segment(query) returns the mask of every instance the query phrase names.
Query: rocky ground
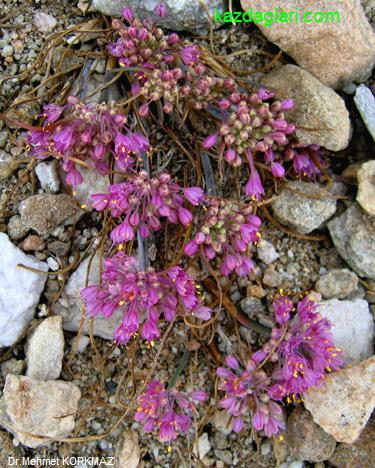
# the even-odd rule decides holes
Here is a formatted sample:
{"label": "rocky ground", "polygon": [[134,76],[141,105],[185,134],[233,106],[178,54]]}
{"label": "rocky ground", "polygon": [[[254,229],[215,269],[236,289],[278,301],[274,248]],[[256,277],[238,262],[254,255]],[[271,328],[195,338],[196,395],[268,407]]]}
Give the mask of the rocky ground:
{"label": "rocky ground", "polygon": [[[298,468],[304,466],[345,468],[373,466],[375,451],[375,426],[371,414],[375,405],[374,315],[375,311],[375,172],[374,151],[375,129],[375,79],[372,70],[375,62],[374,7],[371,1],[363,3],[368,20],[357,1],[343,2],[344,15],[353,4],[355,22],[342,24],[326,41],[304,36],[304,31],[288,24],[288,34],[282,35],[277,27],[260,30],[251,25],[228,25],[209,34],[208,26],[197,22],[195,1],[185,0],[189,7],[172,13],[168,24],[191,33],[202,47],[211,48],[243,79],[274,88],[279,95],[293,97],[296,105],[291,116],[305,144],[316,143],[327,149],[331,163],[326,176],[321,182],[292,180],[281,185],[270,202],[259,209],[265,219],[261,242],[255,258],[257,266],[249,280],[221,283],[231,304],[261,326],[258,332],[233,322],[224,309],[218,314],[217,347],[223,354],[235,349],[240,354],[265,340],[274,323],[271,305],[276,290],[283,289],[295,299],[308,290],[321,304],[320,313],[332,321],[335,345],[343,349],[346,367],[332,376],[325,390],[290,410],[284,439],[253,438],[251,432],[230,433],[226,414],[214,408],[215,364],[213,357],[182,321],[178,323],[161,351],[154,377],[162,380],[174,370],[186,346],[192,353],[188,369],[181,378],[187,390],[201,386],[213,396],[197,419],[195,436],[177,441],[170,451],[152,436],[143,434],[126,409],[139,381],[147,377],[157,350],[139,340],[124,349],[115,347],[111,337],[119,316],[81,325],[82,304],[78,293],[85,283],[99,280],[100,256],[94,255],[102,237],[103,215],[84,206],[89,194],[104,191],[106,181],[90,172],[74,194],[64,186],[59,168],[54,161],[33,163],[24,151],[22,132],[17,132],[17,121],[31,122],[57,89],[62,97],[81,85],[82,71],[89,63],[88,93],[96,103],[101,95],[95,90],[107,81],[103,34],[95,32],[98,13],[87,11],[90,2],[0,0],[0,107],[9,120],[0,120],[0,384],[1,466],[8,466],[8,457],[27,457],[62,460],[66,457],[98,457],[108,461],[114,456],[117,468],[215,466]],[[149,133],[158,142],[161,154],[168,143],[169,158],[179,153],[178,148],[165,141],[165,135],[156,128]],[[92,2],[95,8],[111,8],[120,2]],[[90,467],[88,462],[71,460],[66,466]],[[158,245],[148,245],[151,255]],[[175,171],[184,165],[178,159]],[[191,271],[200,279],[203,272]]]}

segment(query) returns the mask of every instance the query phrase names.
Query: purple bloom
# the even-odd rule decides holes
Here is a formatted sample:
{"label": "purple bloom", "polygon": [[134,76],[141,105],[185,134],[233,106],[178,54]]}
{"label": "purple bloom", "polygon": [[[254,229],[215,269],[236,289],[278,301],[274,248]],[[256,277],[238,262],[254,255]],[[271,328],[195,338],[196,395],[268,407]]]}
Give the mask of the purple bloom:
{"label": "purple bloom", "polygon": [[218,135],[217,133],[215,134],[209,135],[204,141],[202,145],[204,147],[202,148],[208,149],[212,147],[217,143],[218,139]]}
{"label": "purple bloom", "polygon": [[122,14],[124,18],[128,23],[132,23],[134,19],[134,17],[133,10],[129,7],[124,7],[122,11]]}
{"label": "purple bloom", "polygon": [[183,393],[174,388],[170,389],[166,389],[160,382],[155,380],[148,384],[145,391],[138,399],[138,408],[135,414],[135,420],[142,424],[145,432],[158,431],[158,437],[161,442],[169,443],[177,438],[178,434],[186,434],[190,428],[192,423],[192,413],[197,411],[192,400],[199,402],[204,401],[207,397],[207,393],[200,391],[194,391],[190,394]]}
{"label": "purple bloom", "polygon": [[198,205],[203,199],[203,190],[198,187],[183,188],[171,181],[171,175],[164,173],[154,178],[150,178],[146,171],[141,171],[136,175],[132,177],[127,181],[119,184],[109,185],[107,194],[98,194],[92,195],[93,207],[99,211],[109,208],[113,217],[123,217],[123,222],[112,231],[111,238],[116,243],[126,242],[134,238],[134,233],[138,228],[142,237],[147,237],[154,231],[160,230],[161,226],[160,218],[165,218],[170,222],[174,224],[180,223],[187,226],[193,219],[192,212],[183,205],[188,201],[194,205]]}
{"label": "purple bloom", "polygon": [[273,360],[277,360],[277,365],[271,377],[277,382],[267,391],[272,399],[280,400],[285,396],[294,400],[310,388],[322,386],[326,373],[338,369],[342,363],[340,355],[341,351],[334,346],[330,331],[331,323],[317,312],[317,305],[306,297],[297,304],[297,314],[291,318],[290,313],[294,305],[286,296],[282,298],[274,302],[275,317],[280,326],[273,329],[271,341],[264,347],[264,351],[268,352],[276,346],[277,350]]}
{"label": "purple bloom", "polygon": [[246,185],[245,190],[246,195],[254,198],[259,201],[263,196],[265,194],[263,186],[258,172],[254,166],[253,157],[250,150],[248,150],[247,153],[250,169],[250,176]]}
{"label": "purple bloom", "polygon": [[180,55],[181,59],[185,65],[191,65],[196,64],[198,59],[200,51],[199,47],[195,45],[190,45],[185,47],[180,51]]}
{"label": "purple bloom", "polygon": [[219,378],[219,389],[225,392],[224,398],[220,401],[220,405],[232,416],[232,430],[235,432],[240,432],[244,424],[244,418],[250,413],[252,417],[252,423],[253,429],[257,431],[264,430],[265,434],[269,437],[278,433],[285,428],[284,416],[281,408],[278,403],[271,401],[267,393],[270,385],[270,379],[262,369],[257,369],[258,362],[251,358],[247,363],[245,368],[241,366],[237,359],[232,356],[228,356],[225,360],[226,367],[218,367],[217,374]]}
{"label": "purple bloom", "polygon": [[161,3],[155,6],[154,13],[157,17],[162,18],[167,16],[168,15],[168,11],[166,5],[162,3]]}
{"label": "purple bloom", "polygon": [[206,320],[210,318],[211,312],[209,308],[203,306],[197,295],[196,286],[192,278],[180,267],[172,267],[164,271],[157,272],[151,267],[144,271],[138,270],[136,258],[126,256],[122,250],[112,257],[106,259],[100,285],[89,286],[81,291],[81,295],[87,307],[87,311],[90,316],[103,315],[107,317],[112,315],[117,309],[123,312],[122,322],[115,332],[114,337],[116,341],[122,344],[127,343],[138,331],[141,326],[141,336],[146,340],[151,341],[160,337],[159,322],[161,317],[170,322],[180,313]]}

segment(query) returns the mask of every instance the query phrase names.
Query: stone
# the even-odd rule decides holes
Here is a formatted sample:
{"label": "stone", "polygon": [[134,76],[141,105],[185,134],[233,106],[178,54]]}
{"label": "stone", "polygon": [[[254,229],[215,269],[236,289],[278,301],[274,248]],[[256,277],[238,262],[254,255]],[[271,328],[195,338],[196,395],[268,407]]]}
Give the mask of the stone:
{"label": "stone", "polygon": [[315,285],[315,290],[320,293],[326,299],[336,298],[343,299],[356,292],[358,288],[358,278],[355,273],[345,268],[340,269],[334,269],[321,276]]}
{"label": "stone", "polygon": [[277,97],[281,99],[286,98],[292,98],[295,106],[287,114],[287,119],[296,126],[296,136],[304,145],[316,144],[333,151],[339,151],[345,149],[349,144],[351,133],[351,125],[348,111],[342,98],[333,90],[323,84],[306,70],[291,64],[277,68],[262,79],[262,83],[265,87],[275,90]]}
{"label": "stone", "polygon": [[329,463],[336,468],[371,468],[374,466],[375,454],[375,419],[371,418],[355,444],[340,444],[333,455],[329,460]]}
{"label": "stone", "polygon": [[35,168],[35,172],[44,191],[48,191],[54,193],[58,192],[60,188],[60,181],[58,176],[57,167],[57,162],[58,161],[54,160],[49,162],[40,162]]}
{"label": "stone", "polygon": [[47,278],[45,274],[40,274],[18,267],[17,264],[21,264],[44,272],[48,271],[48,266],[31,255],[27,255],[12,244],[6,234],[0,232],[0,346],[11,346],[20,338],[28,324],[33,317]]}
{"label": "stone", "polygon": [[371,90],[365,84],[360,84],[357,89],[354,97],[354,101],[358,110],[367,129],[375,142],[375,98]]}
{"label": "stone", "polygon": [[[83,307],[83,303],[80,296],[80,292],[85,286],[87,270],[90,260],[89,258],[82,262],[75,272],[71,276],[68,281],[65,291],[65,298],[63,294],[61,299],[53,305],[53,309],[54,313],[62,316],[64,330],[75,332],[79,330]],[[106,318],[102,316],[95,317],[93,320],[93,334],[105,339],[112,340],[115,329],[121,324],[122,316],[121,311],[117,311],[110,317]],[[98,252],[94,257],[91,266],[88,278],[88,285],[99,283],[100,278],[99,273],[100,257]],[[89,335],[89,320],[86,318],[83,325],[82,333]]]}
{"label": "stone", "polygon": [[319,313],[324,317],[328,319],[332,324],[331,332],[333,337],[333,341],[336,347],[340,348],[343,352],[342,356],[345,364],[359,362],[371,356],[374,352],[373,342],[375,330],[373,318],[367,302],[361,299],[350,301],[342,301],[335,299],[321,302],[318,307]]}
{"label": "stone", "polygon": [[22,162],[21,159],[15,157],[9,153],[5,152],[4,150],[0,150],[0,180],[4,180],[6,179],[15,172]]}
{"label": "stone", "polygon": [[21,376],[15,376],[9,374],[6,379],[2,398],[0,402],[0,425],[17,437],[23,445],[32,448],[50,445],[51,439],[32,437],[35,435],[53,438],[68,437],[74,429],[76,415],[81,394],[77,386],[69,382],[57,381],[44,382]]}
{"label": "stone", "polygon": [[216,458],[223,461],[224,462],[226,466],[233,466],[233,457],[232,453],[228,450],[219,449],[215,449],[214,452]]}
{"label": "stone", "polygon": [[332,217],[336,210],[336,199],[325,189],[318,184],[314,183],[299,181],[291,181],[282,189],[279,196],[272,204],[272,210],[274,215],[281,223],[302,234],[309,234],[314,230],[323,227],[326,221]]}
{"label": "stone", "polygon": [[212,416],[210,420],[217,430],[221,433],[225,435],[229,435],[232,431],[231,426],[231,417],[228,412],[227,412],[223,410],[216,410]]}
{"label": "stone", "polygon": [[261,261],[267,265],[271,264],[279,258],[279,255],[272,244],[268,241],[264,239],[261,239],[260,243],[258,244],[257,251],[258,256]]}
{"label": "stone", "polygon": [[209,440],[208,435],[207,433],[203,433],[198,439],[196,443],[194,444],[193,448],[193,452],[201,461],[208,454],[211,449],[210,441]]}
{"label": "stone", "polygon": [[81,208],[89,211],[92,209],[91,204],[91,195],[98,193],[107,193],[108,187],[108,179],[99,174],[97,171],[91,170],[84,167],[80,167],[80,171],[82,175],[83,179],[82,183],[75,187],[75,191],[74,195],[79,204],[80,204]]}
{"label": "stone", "polygon": [[375,355],[356,365],[352,366],[331,374],[324,387],[316,391],[312,390],[304,395],[303,401],[305,406],[310,412],[315,422],[336,439],[336,441],[351,444],[357,440],[371,415],[375,405],[375,388],[374,384],[375,374]]}
{"label": "stone", "polygon": [[[375,215],[375,160],[371,160],[361,165],[359,169],[357,174],[358,186],[358,192],[356,198],[358,202],[367,213],[373,216]],[[375,114],[374,117],[375,120]]]}
{"label": "stone", "polygon": [[116,447],[115,458],[116,468],[138,468],[140,460],[140,455],[139,438],[137,432],[132,430],[124,431]]}
{"label": "stone", "polygon": [[268,267],[265,271],[262,279],[262,283],[266,286],[268,286],[272,288],[276,287],[280,287],[283,280],[283,278],[281,274],[270,267]]}
{"label": "stone", "polygon": [[33,379],[46,381],[49,380],[55,380],[59,378],[62,368],[62,362],[64,354],[64,338],[62,326],[62,318],[59,316],[54,316],[46,319],[36,328],[28,343],[26,356],[27,366],[26,375]]}
{"label": "stone", "polygon": [[[270,0],[266,2],[260,2],[256,4],[256,10],[261,12],[270,11],[274,12],[277,7],[281,11],[298,11],[300,20],[306,12],[338,12],[340,17],[330,21],[314,21],[307,23],[303,21],[293,22],[274,22],[270,27],[261,22],[257,24],[267,39],[276,44],[284,51],[294,59],[296,63],[307,70],[324,84],[333,88],[341,88],[354,81],[365,81],[370,75],[375,62],[375,36],[370,25],[367,20],[359,0],[342,0],[333,4],[328,0]],[[244,11],[248,10],[255,5],[250,0],[240,0]],[[313,19],[309,15],[306,19]]]}
{"label": "stone", "polygon": [[23,238],[28,233],[29,229],[29,228],[24,225],[19,215],[13,215],[9,220],[8,227],[7,225],[7,230],[9,237],[13,240],[19,240]]}
{"label": "stone", "polygon": [[22,243],[19,244],[19,247],[23,249],[25,251],[35,251],[39,252],[45,249],[45,242],[39,236],[35,235],[29,235],[28,237],[24,239]]}
{"label": "stone", "polygon": [[5,468],[11,466],[9,462],[13,461],[20,466],[22,466],[22,459],[21,452],[14,446],[12,438],[10,434],[4,431],[0,431],[0,466]]}
{"label": "stone", "polygon": [[70,247],[69,243],[57,240],[55,241],[51,241],[47,246],[48,250],[53,254],[59,257],[63,257],[67,255],[69,251]]}
{"label": "stone", "polygon": [[336,442],[334,438],[326,432],[314,422],[309,412],[301,407],[296,407],[288,418],[287,427],[285,435],[291,456],[295,459],[315,462],[324,461],[333,455],[336,446]]}
{"label": "stone", "polygon": [[21,360],[18,360],[14,358],[12,358],[2,363],[1,364],[1,372],[4,379],[8,374],[20,375],[23,373],[25,366],[25,361]]}
{"label": "stone", "polygon": [[79,353],[83,353],[86,349],[90,342],[90,338],[89,337],[85,335],[81,335],[78,340],[78,337],[74,337],[70,342],[72,350],[75,349]]}
{"label": "stone", "polygon": [[336,217],[327,223],[328,228],[333,242],[337,250],[340,255],[360,277],[366,277],[375,280],[375,221],[362,209],[358,203],[353,203],[344,213]]}
{"label": "stone", "polygon": [[34,22],[37,29],[39,31],[43,33],[48,33],[52,31],[53,31],[57,24],[57,20],[54,17],[43,12],[37,12],[34,17]]}
{"label": "stone", "polygon": [[304,465],[303,461],[290,461],[292,462],[282,463],[280,466],[280,468],[303,468],[304,466]]}
{"label": "stone", "polygon": [[240,304],[242,310],[249,318],[253,318],[260,314],[261,314],[265,312],[265,307],[262,302],[258,299],[254,297],[246,297],[248,298],[243,299]]}
{"label": "stone", "polygon": [[75,199],[69,195],[65,194],[54,195],[52,194],[37,194],[29,197],[20,204],[19,210],[22,221],[27,227],[32,229],[41,235],[47,235],[64,221],[78,212],[78,208]]}
{"label": "stone", "polygon": [[[161,26],[171,30],[184,31],[190,31],[196,33],[203,33],[209,31],[209,24],[206,10],[201,4],[199,0],[166,0],[162,3],[168,8],[168,16],[157,21]],[[142,19],[149,18],[155,18],[153,12],[156,5],[161,2],[158,0],[140,0],[136,2],[129,0],[92,0],[89,11],[99,11],[104,14],[112,16],[120,16],[123,7],[127,6],[131,6],[136,16]],[[220,12],[226,11],[224,0],[204,0],[202,1],[212,18],[214,9]],[[222,24],[212,22],[213,27],[218,27]]]}

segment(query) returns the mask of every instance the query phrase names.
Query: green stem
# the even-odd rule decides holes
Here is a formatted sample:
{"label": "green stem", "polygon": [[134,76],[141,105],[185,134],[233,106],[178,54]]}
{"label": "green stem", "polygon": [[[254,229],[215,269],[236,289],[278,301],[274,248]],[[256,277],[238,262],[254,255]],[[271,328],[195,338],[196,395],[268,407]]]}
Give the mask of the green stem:
{"label": "green stem", "polygon": [[179,377],[186,366],[189,360],[190,355],[190,351],[186,349],[184,352],[182,357],[178,364],[178,365],[168,385],[167,390],[173,389],[176,384],[178,377]]}

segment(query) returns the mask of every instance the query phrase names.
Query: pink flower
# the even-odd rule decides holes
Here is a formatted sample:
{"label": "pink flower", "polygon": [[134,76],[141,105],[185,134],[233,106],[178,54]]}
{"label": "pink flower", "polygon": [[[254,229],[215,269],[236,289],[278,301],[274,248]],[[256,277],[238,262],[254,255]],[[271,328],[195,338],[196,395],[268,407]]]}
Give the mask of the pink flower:
{"label": "pink flower", "polygon": [[166,5],[162,3],[161,3],[157,5],[156,6],[154,10],[154,14],[160,18],[162,18],[168,15],[168,11]]}
{"label": "pink flower", "polygon": [[209,135],[204,141],[202,145],[204,147],[202,148],[208,149],[214,146],[217,142],[218,138],[218,134],[211,134],[213,135]]}
{"label": "pink flower", "polygon": [[195,45],[185,46],[180,52],[180,55],[181,59],[185,65],[192,65],[196,63],[198,59],[200,51],[199,47]]}
{"label": "pink flower", "polygon": [[128,23],[132,23],[134,19],[134,17],[133,10],[129,7],[124,7],[122,11],[122,14],[124,18]]}
{"label": "pink flower", "polygon": [[[114,340],[122,344],[126,343],[136,334],[141,326],[141,336],[145,339],[151,341],[160,338],[159,322],[162,317],[169,322],[173,320],[177,314],[188,315],[207,321],[211,316],[211,310],[203,305],[197,295],[196,286],[192,278],[180,267],[172,267],[164,271],[157,272],[151,267],[144,271],[138,269],[136,258],[126,256],[123,251],[119,251],[112,258],[106,258],[100,285],[86,287],[81,291],[81,295],[86,305],[89,316],[100,315],[107,317],[111,316],[116,310],[121,310],[123,314],[121,325],[114,331]],[[119,225],[119,230],[124,229],[125,233],[119,232],[118,237],[133,235],[129,225]]]}

